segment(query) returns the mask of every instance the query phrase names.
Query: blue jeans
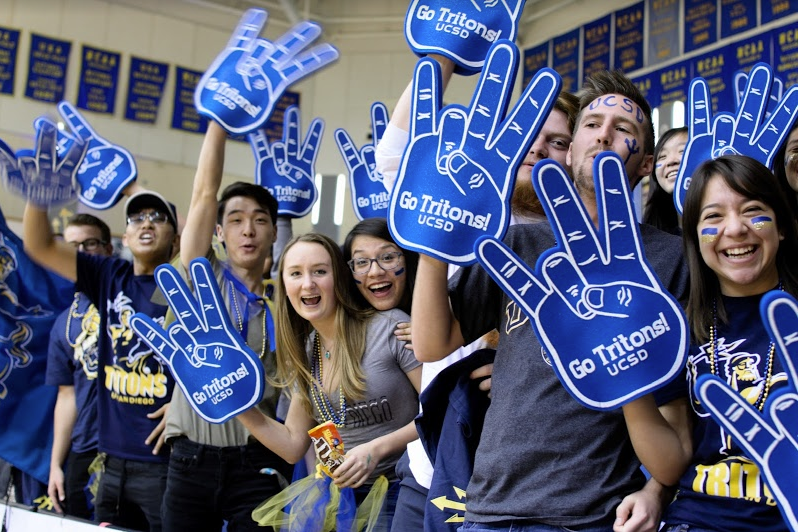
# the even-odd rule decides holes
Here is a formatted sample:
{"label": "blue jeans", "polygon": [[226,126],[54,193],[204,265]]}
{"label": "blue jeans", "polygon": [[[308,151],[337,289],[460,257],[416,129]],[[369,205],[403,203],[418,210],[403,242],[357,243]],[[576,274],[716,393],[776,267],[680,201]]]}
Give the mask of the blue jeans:
{"label": "blue jeans", "polygon": [[422,531],[424,527],[424,515],[428,490],[416,482],[410,467],[410,460],[406,450],[397,463],[396,468],[396,474],[400,481],[400,486],[394,515],[392,523],[392,529],[398,532],[409,531]]}
{"label": "blue jeans", "polygon": [[477,523],[466,521],[459,530],[461,532],[494,532],[498,531],[515,532],[569,532],[573,531],[578,532],[613,532],[613,525],[593,526],[583,526],[571,528],[562,526],[558,526],[534,523],[514,523],[497,525]]}
{"label": "blue jeans", "polygon": [[160,514],[167,474],[167,464],[163,463],[137,461],[107,456],[104,465],[95,502],[95,522],[108,522],[118,527],[155,532],[160,532],[162,527]]}
{"label": "blue jeans", "polygon": [[196,443],[184,437],[171,440],[172,448],[162,512],[164,531],[200,531],[217,532],[222,529],[223,521],[227,521],[227,532],[264,530],[251,518],[252,511],[263,502],[282,490],[280,476],[260,472],[267,468],[275,470],[285,479],[291,479],[291,466],[258,442],[243,446],[218,447]]}

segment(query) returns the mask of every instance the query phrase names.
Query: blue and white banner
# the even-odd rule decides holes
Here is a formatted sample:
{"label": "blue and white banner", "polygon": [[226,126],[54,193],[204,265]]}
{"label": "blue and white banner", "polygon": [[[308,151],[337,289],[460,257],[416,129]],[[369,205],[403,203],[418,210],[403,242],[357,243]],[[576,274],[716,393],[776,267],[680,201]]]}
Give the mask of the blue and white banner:
{"label": "blue and white banner", "polygon": [[580,65],[579,54],[580,29],[578,28],[565,34],[559,36],[552,39],[552,67],[560,76],[562,80],[562,90],[574,93],[579,89],[579,69]]}
{"label": "blue and white banner", "polygon": [[171,124],[171,128],[202,134],[206,133],[208,122],[206,117],[200,115],[194,105],[194,94],[198,83],[202,76],[202,72],[192,70],[177,66],[176,69],[176,78],[173,105],[173,112]]}
{"label": "blue and white banner", "polygon": [[412,50],[421,57],[428,54],[440,54],[455,62],[455,72],[467,75],[477,73],[482,69],[489,47],[499,39],[515,40],[519,19],[526,0],[471,0],[467,2],[453,2],[445,0],[413,0],[408,9],[405,20],[405,36]]}
{"label": "blue and white banner", "polygon": [[651,66],[680,56],[679,43],[680,30],[679,11],[680,4],[678,0],[647,0],[649,17],[648,34],[648,59],[646,65]]}
{"label": "blue and white banner", "polygon": [[469,107],[450,105],[441,109],[441,77],[438,63],[426,58],[417,64],[413,79],[409,144],[404,152],[389,206],[389,229],[397,244],[453,264],[467,265],[475,262],[474,243],[483,234],[502,238],[509,223],[510,213],[509,204],[517,170],[559,94],[561,80],[554,70],[546,68],[539,71],[521,95],[514,107],[507,113],[520,54],[514,44],[501,40],[492,46]]}
{"label": "blue and white banner", "polygon": [[584,25],[583,64],[583,79],[590,77],[595,72],[606,70],[611,70],[611,23],[612,19],[611,14]]}
{"label": "blue and white banner", "polygon": [[721,15],[720,38],[723,39],[755,28],[757,24],[757,6],[758,2],[752,2],[749,0],[721,0]]}
{"label": "blue and white banner", "polygon": [[535,46],[524,50],[523,55],[523,71],[522,86],[526,87],[529,83],[537,71],[545,67],[549,67],[549,56],[550,40]]}
{"label": "blue and white banner", "polygon": [[766,24],[775,20],[798,12],[798,0],[760,0],[761,10],[761,24]]}
{"label": "blue and white banner", "polygon": [[91,47],[84,45],[82,49],[82,64],[79,82],[77,104],[78,108],[106,114],[114,114],[115,105],[118,83],[121,55],[118,53]]}
{"label": "blue and white banner", "polygon": [[684,53],[686,54],[706,46],[713,44],[717,41],[717,0],[684,0]]}
{"label": "blue and white banner", "polygon": [[547,159],[534,166],[532,180],[559,245],[540,256],[533,270],[500,241],[491,237],[481,238],[476,245],[477,258],[494,280],[526,313],[561,382],[576,400],[590,408],[601,410],[615,409],[665,384],[683,370],[689,344],[686,318],[679,303],[662,285],[645,257],[623,160],[614,152],[602,152],[594,160],[594,179],[599,215],[597,231],[567,172],[556,162]]}
{"label": "blue and white banner", "polygon": [[74,292],[74,285],[37,265],[24,252],[22,242],[8,227],[0,211],[0,417],[3,421],[3,436],[0,440],[0,457],[44,483],[48,482],[53,429],[53,412],[57,391],[55,387],[45,385],[45,374],[50,331],[58,314],[71,304]]}
{"label": "blue and white banner", "polygon": [[382,102],[375,102],[371,107],[372,142],[364,144],[359,150],[353,139],[344,129],[340,128],[335,131],[335,139],[348,170],[351,196],[354,210],[358,220],[375,217],[386,218],[390,196],[383,182],[383,176],[376,170],[375,149],[383,135],[389,121],[387,107]]}
{"label": "blue and white banner", "polygon": [[17,56],[19,45],[20,32],[17,30],[0,27],[0,94],[13,94],[14,91]]}
{"label": "blue and white banner", "polygon": [[777,75],[784,81],[786,86],[790,86],[798,84],[798,27],[795,25],[789,25],[775,30],[771,33],[773,37],[774,53],[773,64]]}
{"label": "blue and white banner", "polygon": [[644,14],[645,10],[644,1],[615,12],[615,29],[614,68],[628,73],[644,67],[644,58],[643,49],[645,25]]}
{"label": "blue and white banner", "polygon": [[65,89],[67,70],[72,43],[36,34],[31,34],[31,43],[28,64],[28,72],[25,91],[25,96],[32,99],[53,103],[63,100]]}
{"label": "blue and white banner", "polygon": [[169,70],[169,64],[147,60],[132,56],[129,70],[127,98],[125,108],[125,118],[132,121],[152,124],[156,122],[161,100]]}
{"label": "blue and white banner", "polygon": [[192,407],[202,418],[211,423],[222,423],[261,402],[265,388],[265,371],[258,355],[248,347],[231,321],[210,264],[204,257],[191,261],[190,270],[195,290],[193,294],[173,266],[164,263],[155,270],[155,278],[177,320],[166,330],[146,314],[136,313],[131,320],[131,328],[169,367],[173,375]]}

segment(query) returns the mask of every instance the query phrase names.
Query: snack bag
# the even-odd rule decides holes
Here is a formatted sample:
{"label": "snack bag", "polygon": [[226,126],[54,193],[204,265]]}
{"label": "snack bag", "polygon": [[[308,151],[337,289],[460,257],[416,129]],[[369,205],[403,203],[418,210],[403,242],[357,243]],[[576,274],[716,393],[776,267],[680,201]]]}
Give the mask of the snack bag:
{"label": "snack bag", "polygon": [[343,463],[345,454],[343,441],[335,425],[331,420],[319,425],[308,431],[312,441],[315,453],[321,469],[324,473],[331,477],[333,472]]}

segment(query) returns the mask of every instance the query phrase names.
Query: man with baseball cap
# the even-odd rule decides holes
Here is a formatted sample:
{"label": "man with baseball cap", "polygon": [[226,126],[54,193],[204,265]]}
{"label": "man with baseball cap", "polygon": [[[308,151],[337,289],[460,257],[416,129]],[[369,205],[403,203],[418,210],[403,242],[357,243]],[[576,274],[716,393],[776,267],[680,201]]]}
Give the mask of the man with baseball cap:
{"label": "man with baseball cap", "polygon": [[103,470],[95,503],[95,520],[126,528],[160,531],[161,527],[160,511],[167,474],[168,452],[160,452],[160,423],[172,394],[174,381],[168,369],[135,334],[130,326],[130,318],[137,312],[142,312],[161,322],[168,308],[151,300],[157,288],[153,275],[156,267],[170,260],[177,242],[177,222],[175,208],[158,193],[151,191],[139,191],[130,196],[125,205],[126,226],[122,243],[132,251],[132,263],[115,257],[94,256],[81,252],[70,244],[55,239],[45,209],[28,202],[23,219],[26,252],[39,264],[76,283],[75,289],[84,293],[98,309],[100,317],[98,355],[98,448],[103,458]]}

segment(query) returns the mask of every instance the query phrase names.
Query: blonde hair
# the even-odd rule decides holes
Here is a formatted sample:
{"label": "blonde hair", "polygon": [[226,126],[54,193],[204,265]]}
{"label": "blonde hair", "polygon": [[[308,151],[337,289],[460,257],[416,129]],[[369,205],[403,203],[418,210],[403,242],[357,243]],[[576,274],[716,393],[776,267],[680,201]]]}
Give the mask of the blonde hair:
{"label": "blonde hair", "polygon": [[339,372],[342,393],[349,401],[363,400],[366,389],[365,377],[360,364],[365,351],[367,327],[375,310],[359,306],[353,296],[355,288],[339,246],[330,238],[318,233],[308,233],[293,238],[282,251],[278,267],[279,275],[275,297],[275,330],[277,354],[277,374],[271,384],[289,389],[293,400],[299,399],[308,413],[313,416],[313,408],[310,396],[310,388],[313,381],[307,348],[313,328],[310,322],[299,315],[288,300],[282,277],[285,257],[290,249],[297,243],[302,242],[320,245],[327,251],[331,259],[336,307],[335,314],[335,343],[333,353],[333,371]]}

